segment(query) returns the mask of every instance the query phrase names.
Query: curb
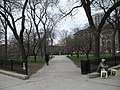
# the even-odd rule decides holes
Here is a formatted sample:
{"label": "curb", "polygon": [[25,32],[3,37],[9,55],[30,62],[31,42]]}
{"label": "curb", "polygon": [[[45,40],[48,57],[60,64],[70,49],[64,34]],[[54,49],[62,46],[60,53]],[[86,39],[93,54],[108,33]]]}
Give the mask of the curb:
{"label": "curb", "polygon": [[29,79],[29,75],[18,74],[18,73],[8,71],[2,70],[0,68],[0,73],[10,76],[18,78],[24,80]]}

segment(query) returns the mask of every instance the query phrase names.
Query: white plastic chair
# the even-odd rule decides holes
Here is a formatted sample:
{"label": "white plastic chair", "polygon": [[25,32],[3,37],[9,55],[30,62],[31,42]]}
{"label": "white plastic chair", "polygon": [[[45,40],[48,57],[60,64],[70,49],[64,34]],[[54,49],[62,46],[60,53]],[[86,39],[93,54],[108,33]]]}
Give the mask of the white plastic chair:
{"label": "white plastic chair", "polygon": [[110,70],[111,74],[112,75],[118,76],[117,75],[117,70],[116,69],[112,69]]}
{"label": "white plastic chair", "polygon": [[105,75],[105,78],[108,78],[108,73],[105,69],[101,69],[101,77],[102,79]]}

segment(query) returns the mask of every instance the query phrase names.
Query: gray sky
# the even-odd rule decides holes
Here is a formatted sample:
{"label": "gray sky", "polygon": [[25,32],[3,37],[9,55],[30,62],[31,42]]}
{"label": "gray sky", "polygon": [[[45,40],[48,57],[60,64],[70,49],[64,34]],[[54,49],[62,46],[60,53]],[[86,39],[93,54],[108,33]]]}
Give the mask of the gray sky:
{"label": "gray sky", "polygon": [[84,27],[84,25],[88,23],[88,21],[85,13],[83,9],[84,8],[80,8],[78,11],[78,13],[74,16],[72,17],[68,16],[62,20],[58,23],[57,28],[59,30],[64,30],[62,29],[70,31],[74,28],[78,27],[82,27],[80,28]]}
{"label": "gray sky", "polygon": [[[58,31],[57,36],[57,40],[55,42],[59,40],[60,40],[60,32],[61,30],[65,30],[69,32],[72,32],[74,28],[80,27],[78,28],[84,28],[87,23],[88,25],[88,20],[85,13],[84,9],[82,7],[80,8],[75,11],[75,15],[73,17],[69,16],[66,17],[60,21],[57,25],[57,29]],[[62,5],[63,10],[67,8],[69,8],[67,9],[74,7],[70,5],[68,5],[68,3],[64,2],[68,0],[62,0],[62,2],[60,3],[63,3],[59,5]],[[78,4],[73,5],[75,6],[76,5]],[[69,9],[68,12],[70,11]]]}
{"label": "gray sky", "polygon": [[[84,25],[88,23],[88,21],[85,13],[83,8],[82,7],[78,9],[76,11],[76,9],[72,12],[76,14],[72,17],[70,16],[68,16],[66,17],[58,23],[57,28],[59,30],[64,30],[62,29],[70,31],[74,28],[78,27],[82,27],[80,28],[84,27]],[[79,5],[79,3],[74,3],[73,5],[73,2],[69,2],[72,1],[77,1],[75,0],[71,0],[68,2],[68,0],[61,0],[60,4],[59,4],[61,8],[63,11],[63,12],[67,12],[65,11],[69,12],[72,8],[73,7],[77,5]]]}

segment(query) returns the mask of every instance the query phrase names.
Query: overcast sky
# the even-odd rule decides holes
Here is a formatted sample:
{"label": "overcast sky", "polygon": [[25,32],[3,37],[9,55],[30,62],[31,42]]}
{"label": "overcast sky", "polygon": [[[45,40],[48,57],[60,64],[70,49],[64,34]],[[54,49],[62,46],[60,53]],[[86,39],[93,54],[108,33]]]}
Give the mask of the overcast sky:
{"label": "overcast sky", "polygon": [[[60,35],[59,37],[60,33],[59,35],[60,31],[63,30],[67,30],[68,32],[72,32],[74,28],[80,27],[78,28],[84,28],[87,23],[88,25],[88,20],[85,13],[84,9],[82,7],[78,9],[76,13],[73,17],[69,16],[66,17],[60,21],[57,25],[57,31],[58,29],[57,37],[58,35],[57,40],[61,39],[60,38]],[[67,0],[62,0],[62,3],[61,1],[63,9],[66,8],[64,9],[69,8],[70,5],[67,5],[65,1]]]}
{"label": "overcast sky", "polygon": [[[73,28],[80,27],[84,27],[84,25],[88,23],[88,21],[85,13],[83,8],[82,7],[80,8],[76,11],[74,12],[76,13],[73,17],[69,16],[68,16],[62,20],[58,23],[58,27],[56,27],[60,30],[67,30],[71,31]],[[65,8],[69,13],[70,9],[68,8],[71,8],[77,5],[78,5],[78,3],[74,3],[74,5],[71,1],[71,3],[66,1],[69,1],[67,0],[61,0],[60,5],[64,13]],[[74,1],[76,0],[71,0]]]}
{"label": "overcast sky", "polygon": [[71,31],[72,29],[78,27],[82,27],[80,28],[84,27],[84,25],[88,23],[88,21],[85,13],[83,8],[81,8],[77,11],[79,12],[74,16],[73,17],[69,16],[68,16],[60,21],[57,26],[57,29],[60,30],[67,30]]}

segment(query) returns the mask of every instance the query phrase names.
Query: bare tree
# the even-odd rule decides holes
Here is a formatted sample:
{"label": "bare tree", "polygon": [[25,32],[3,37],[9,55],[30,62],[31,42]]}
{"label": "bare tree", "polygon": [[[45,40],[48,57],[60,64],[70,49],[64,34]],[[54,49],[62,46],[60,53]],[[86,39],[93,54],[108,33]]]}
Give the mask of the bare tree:
{"label": "bare tree", "polygon": [[26,45],[25,44],[27,51],[26,49],[27,58],[29,56],[30,52],[30,43],[31,39],[30,41],[31,37],[30,39],[33,28],[33,24],[31,20],[29,17],[30,20],[26,20],[28,21],[26,22],[30,22],[30,26],[29,23],[28,24],[28,29],[27,27],[24,35],[25,39],[24,41]]}
{"label": "bare tree", "polygon": [[0,44],[2,44],[3,32],[1,22],[0,23]]}
{"label": "bare tree", "polygon": [[[2,25],[4,29],[4,33],[5,41],[5,53],[4,56],[5,54],[4,58],[7,59],[7,22],[2,18],[0,18]],[[3,2],[3,4],[4,2],[3,7],[8,10],[7,6],[8,7],[6,0],[4,0]],[[8,17],[7,13],[4,11],[5,16]]]}
{"label": "bare tree", "polygon": [[21,57],[20,51],[19,44],[17,40],[15,39],[14,35],[11,35],[11,37],[9,37],[8,43],[9,41],[8,48],[8,59],[12,59],[11,58],[14,60],[21,60],[20,55]]}
{"label": "bare tree", "polygon": [[38,41],[40,41],[38,39],[36,30],[34,28],[34,24],[30,16],[28,15],[27,14],[28,17],[27,22],[30,22],[26,24],[29,26],[27,26],[28,28],[27,27],[24,35],[25,39],[26,40],[24,40],[26,48],[27,54],[27,56],[32,55],[34,56],[34,62],[36,62],[36,58],[38,54],[38,52],[41,47],[41,46],[38,45]]}
{"label": "bare tree", "polygon": [[[29,12],[31,16],[35,26],[38,37],[38,42],[39,46],[38,44],[39,48],[42,44],[43,41],[44,43],[44,54],[46,54],[46,39],[48,38],[55,27],[55,26],[59,20],[59,19],[56,18],[57,14],[54,13],[49,10],[52,10],[53,6],[57,4],[57,0],[48,0],[40,1],[42,0],[35,1],[31,0],[29,4],[30,8],[30,11]],[[41,36],[41,32],[43,32],[42,38]],[[42,28],[44,29],[39,29]],[[42,47],[41,48],[42,50]]]}
{"label": "bare tree", "polygon": [[[89,59],[89,55],[93,48],[92,49],[93,44],[92,46],[93,40],[93,36],[91,31],[90,28],[88,28],[81,30],[80,28],[79,31],[77,31],[74,35],[74,39],[76,43],[75,46],[77,49],[75,50],[79,50],[77,52],[81,52],[86,54],[86,58]],[[80,53],[78,53],[78,54],[79,54]]]}
{"label": "bare tree", "polygon": [[[25,61],[27,60],[26,54],[23,42],[23,35],[25,27],[25,11],[27,4],[28,0],[25,0],[24,4],[22,8],[22,13],[21,17],[17,19],[15,20],[14,16],[11,14],[13,13],[11,13],[1,5],[0,6],[0,10],[1,8],[0,14],[6,21],[8,25],[12,31],[17,41],[18,41],[21,52],[22,60]],[[18,36],[16,24],[15,22],[20,19],[21,18],[21,28],[20,33]],[[9,18],[6,17],[4,12],[6,12],[9,17]]]}
{"label": "bare tree", "polygon": [[[115,46],[115,42],[116,44],[115,39],[116,33],[118,30],[118,35],[120,30],[120,29],[119,25],[120,27],[120,7],[116,8],[113,12],[108,18],[107,20],[109,24],[110,24],[112,29],[113,29],[112,38],[112,56],[115,57],[115,50],[116,52]],[[107,8],[111,6],[109,5],[113,5],[119,0],[110,0],[108,4],[108,1],[98,3],[97,1],[96,4],[100,9],[102,9],[104,12],[105,13],[108,11],[105,9],[109,9]],[[118,42],[119,40],[119,35],[118,36]],[[119,43],[120,43],[120,42],[119,41]],[[119,46],[120,46],[120,45],[119,44]]]}
{"label": "bare tree", "polygon": [[61,46],[65,47],[64,50],[65,52],[68,56],[73,54],[74,48],[74,42],[73,35],[72,34],[67,31],[69,30],[63,30],[59,33],[60,35],[60,39],[62,39],[58,42],[62,45]]}
{"label": "bare tree", "polygon": [[94,36],[94,46],[95,44],[94,51],[94,56],[95,58],[99,58],[100,44],[100,34],[104,24],[105,24],[105,22],[109,16],[112,12],[114,10],[119,6],[120,6],[120,1],[119,1],[112,5],[107,8],[107,10],[102,19],[97,28],[95,25],[92,17],[92,6],[95,5],[96,2],[104,2],[104,0],[79,0],[81,1],[77,0],[75,1],[80,3],[80,5],[76,6],[73,7],[67,14],[65,13],[64,12],[65,16],[70,15],[71,15],[72,11],[77,8],[82,7],[84,8],[86,15],[88,19],[88,21]]}
{"label": "bare tree", "polygon": [[66,47],[68,55],[73,55],[74,49],[74,39],[72,35],[68,35],[70,36],[67,36],[66,41]]}
{"label": "bare tree", "polygon": [[80,32],[80,50],[86,54],[86,58],[89,59],[89,55],[93,48],[92,49],[93,36],[91,31],[89,27],[88,29],[85,30]]}

